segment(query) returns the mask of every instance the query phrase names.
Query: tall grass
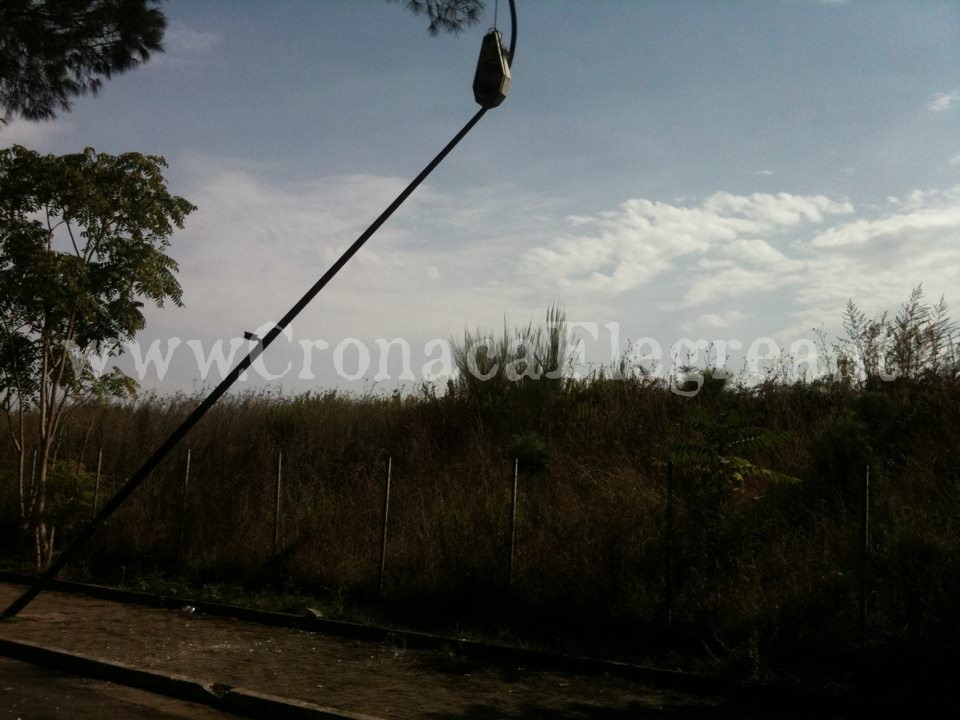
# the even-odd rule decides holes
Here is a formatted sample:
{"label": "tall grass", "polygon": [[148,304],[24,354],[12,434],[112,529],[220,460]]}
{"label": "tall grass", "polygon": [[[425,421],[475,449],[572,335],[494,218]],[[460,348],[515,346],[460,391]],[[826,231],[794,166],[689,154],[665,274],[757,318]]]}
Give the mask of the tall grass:
{"label": "tall grass", "polygon": [[[758,677],[783,667],[815,675],[852,664],[858,653],[859,530],[864,470],[870,465],[873,481],[869,642],[874,656],[915,657],[957,644],[960,615],[960,388],[955,365],[924,366],[897,381],[768,382],[754,388],[714,385],[690,399],[640,377],[572,379],[562,373],[545,381],[531,376],[564,367],[563,313],[552,308],[545,327],[508,328],[478,356],[485,372],[514,363],[517,376],[480,383],[463,372],[444,395],[354,397],[333,391],[286,397],[254,392],[225,398],[118,513],[85,554],[85,568],[104,579],[117,579],[121,568],[181,575],[203,582],[233,582],[315,594],[361,604],[376,600],[382,496],[388,456],[394,473],[384,612],[404,621],[444,628],[504,629],[571,649],[637,654],[668,645],[710,654],[743,675]],[[100,498],[128,477],[146,455],[193,407],[197,398],[146,396],[135,402],[78,407],[57,456],[72,463],[75,482],[88,487],[100,447],[105,454]],[[776,475],[747,471],[731,475],[718,487],[701,462],[675,465],[674,622],[666,637],[667,461],[675,448],[699,443],[735,415],[742,425],[777,435],[777,443],[738,443],[745,468],[771,469],[800,482],[776,482]],[[13,453],[3,445],[0,458],[0,507],[5,537],[14,540]],[[508,588],[509,514],[513,461],[520,458],[520,499],[514,585]],[[273,514],[277,453],[284,453],[280,551],[273,555]],[[457,342],[455,356],[461,365],[487,334],[477,330]],[[191,476],[184,503],[185,447],[192,449]],[[90,492],[77,496],[74,513],[90,513]],[[729,447],[714,458],[729,463]]]}

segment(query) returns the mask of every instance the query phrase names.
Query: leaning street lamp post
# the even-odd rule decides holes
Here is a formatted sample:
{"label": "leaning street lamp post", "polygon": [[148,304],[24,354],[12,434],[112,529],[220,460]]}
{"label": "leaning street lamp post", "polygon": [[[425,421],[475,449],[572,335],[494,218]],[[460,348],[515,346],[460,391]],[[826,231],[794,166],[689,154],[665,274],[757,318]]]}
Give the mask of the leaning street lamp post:
{"label": "leaning street lamp post", "polygon": [[516,17],[515,0],[509,0],[511,23],[510,49],[504,49],[500,32],[494,28],[484,37],[473,86],[475,98],[482,107],[320,278],[263,338],[258,338],[253,348],[226,376],[170,435],[103,507],[96,514],[75,539],[34,583],[4,611],[2,618],[12,618],[27,606],[73,559],[110,516],[119,508],[207,412],[347,263],[479,121],[488,110],[501,105],[510,88],[510,73],[516,42]]}

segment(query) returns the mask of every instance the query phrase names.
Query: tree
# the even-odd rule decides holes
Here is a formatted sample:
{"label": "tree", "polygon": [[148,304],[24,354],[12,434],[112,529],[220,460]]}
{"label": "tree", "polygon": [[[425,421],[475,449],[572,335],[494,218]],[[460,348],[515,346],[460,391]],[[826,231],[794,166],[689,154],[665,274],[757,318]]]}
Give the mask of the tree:
{"label": "tree", "polygon": [[680,421],[675,435],[667,444],[667,461],[694,478],[692,499],[706,517],[712,513],[712,528],[705,522],[702,527],[705,536],[712,536],[711,546],[714,621],[719,627],[720,615],[720,581],[723,538],[735,515],[736,504],[732,502],[736,497],[749,497],[747,491],[751,482],[797,484],[801,479],[752,462],[746,455],[772,449],[786,438],[785,434],[749,425],[738,410],[725,410],[716,417],[701,407],[694,409]]}
{"label": "tree", "polygon": [[[117,370],[99,374],[83,359],[88,352],[109,357],[120,353],[120,341],[132,338],[144,325],[144,302],[181,304],[182,290],[175,276],[177,265],[166,253],[172,233],[195,208],[187,200],[169,193],[162,173],[164,158],[129,152],[115,157],[92,150],[63,156],[42,155],[21,146],[0,150],[0,408],[19,459],[20,510],[24,528],[31,534],[37,567],[49,562],[53,549],[53,529],[46,525],[47,480],[62,423],[71,408],[92,397],[119,397],[132,393],[137,384]],[[36,448],[36,474],[26,472],[30,445]]]}
{"label": "tree", "polygon": [[465,27],[477,23],[484,6],[484,0],[405,0],[406,7],[416,14],[426,14],[430,21],[428,31],[433,35],[437,35],[440,31],[457,33],[462,31]]}
{"label": "tree", "polygon": [[54,119],[58,110],[69,111],[71,98],[99,90],[104,79],[138,66],[147,60],[152,52],[161,52],[166,21],[162,13],[154,7],[158,0],[4,0],[0,5],[0,122],[8,122],[15,114],[32,121]]}

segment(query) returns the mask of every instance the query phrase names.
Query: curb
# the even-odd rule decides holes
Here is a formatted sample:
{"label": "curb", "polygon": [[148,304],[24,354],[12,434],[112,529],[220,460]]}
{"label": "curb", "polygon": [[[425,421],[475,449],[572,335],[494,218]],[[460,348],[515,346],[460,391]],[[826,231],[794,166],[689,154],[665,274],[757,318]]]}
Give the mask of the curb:
{"label": "curb", "polygon": [[31,643],[0,639],[0,654],[13,659],[58,670],[70,674],[96,678],[196,703],[209,704],[217,699],[212,687],[184,676],[146,671],[123,663],[106,661]]}
{"label": "curb", "polygon": [[217,707],[224,711],[255,718],[263,718],[287,720],[379,720],[373,716],[348,713],[318,706],[308,703],[291,699],[277,697],[241,688],[229,688],[221,698]]}
{"label": "curb", "polygon": [[13,659],[71,674],[94,678],[182,700],[205,705],[214,709],[250,718],[277,718],[285,720],[378,720],[372,716],[345,712],[302,701],[269,695],[242,688],[205,683],[188,677],[145,670],[118,662],[105,660],[31,643],[0,639],[0,655]]}

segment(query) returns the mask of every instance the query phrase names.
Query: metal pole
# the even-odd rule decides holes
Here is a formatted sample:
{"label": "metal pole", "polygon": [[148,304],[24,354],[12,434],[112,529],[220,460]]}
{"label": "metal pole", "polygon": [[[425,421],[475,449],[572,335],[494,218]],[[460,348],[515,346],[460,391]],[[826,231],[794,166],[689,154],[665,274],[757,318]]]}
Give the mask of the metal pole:
{"label": "metal pole", "polygon": [[279,551],[280,537],[280,521],[281,499],[281,488],[282,474],[283,454],[281,449],[278,454],[275,494],[274,523],[273,552],[273,556],[276,557]]}
{"label": "metal pole", "polygon": [[666,487],[667,491],[666,516],[667,547],[665,572],[666,598],[666,620],[668,633],[672,633],[672,628],[674,597],[674,560],[675,526],[674,491],[673,464],[671,460],[667,466]]}
{"label": "metal pole", "polygon": [[187,449],[186,464],[181,503],[179,537],[177,551],[177,565],[179,565],[182,557],[185,533],[187,505],[188,488],[190,475],[191,457],[191,449]]}
{"label": "metal pole", "polygon": [[870,468],[867,464],[865,474],[862,516],[861,558],[860,589],[860,625],[861,659],[865,661],[867,652],[867,637],[869,566],[869,530],[870,508]]}
{"label": "metal pole", "polygon": [[392,456],[388,460],[388,466],[384,497],[382,530],[380,554],[379,579],[378,596],[382,596],[384,586],[386,553],[389,517],[391,485],[392,467]]}
{"label": "metal pole", "polygon": [[518,458],[515,458],[514,469],[512,492],[510,530],[510,546],[508,584],[511,589],[513,587],[515,560],[516,530],[517,507],[518,501]]}
{"label": "metal pole", "polygon": [[511,20],[511,38],[508,53],[509,64],[512,67],[515,51],[517,35],[517,18],[516,13],[515,0],[509,0],[509,4]]}
{"label": "metal pole", "polygon": [[93,506],[92,511],[94,516],[96,515],[99,498],[99,493],[101,477],[102,459],[102,448],[100,448],[98,454],[98,459],[95,483],[95,487],[93,501]]}
{"label": "metal pole", "polygon": [[720,585],[720,569],[722,534],[723,490],[723,477],[718,473],[716,477],[716,507],[714,535],[713,562],[713,603],[714,625],[715,631],[719,633],[721,620]]}
{"label": "metal pole", "polygon": [[[289,324],[329,282],[423,181],[445,158],[486,113],[487,108],[481,108],[453,138],[341,256],[246,357],[217,385],[201,403],[161,445],[120,489],[77,537],[33,584],[4,611],[2,618],[14,617],[40,593],[79,552],[99,528],[149,475],[189,431],[283,331]],[[511,39],[508,53],[511,67],[514,59],[517,35],[517,20],[515,0],[509,0],[511,20]]]}
{"label": "metal pole", "polygon": [[481,108],[440,152],[357,239],[288,312],[209,394],[188,417],[184,420],[105,505],[79,534],[74,542],[63,551],[42,576],[4,611],[3,617],[14,617],[34,599],[76,556],[81,548],[99,528],[126,500],[204,415],[286,328],[289,324],[333,278],[480,120],[486,112],[487,108]]}

